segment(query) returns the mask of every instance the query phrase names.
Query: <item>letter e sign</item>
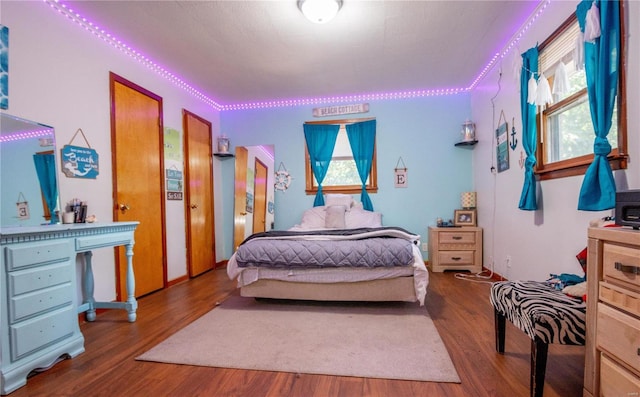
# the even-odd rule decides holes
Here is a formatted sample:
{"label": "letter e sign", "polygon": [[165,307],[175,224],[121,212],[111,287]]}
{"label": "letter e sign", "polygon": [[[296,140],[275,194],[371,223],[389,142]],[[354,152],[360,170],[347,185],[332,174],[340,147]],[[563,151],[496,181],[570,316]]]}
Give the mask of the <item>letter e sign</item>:
{"label": "letter e sign", "polygon": [[395,170],[394,185],[397,188],[406,188],[408,184],[407,177],[407,168],[396,168]]}

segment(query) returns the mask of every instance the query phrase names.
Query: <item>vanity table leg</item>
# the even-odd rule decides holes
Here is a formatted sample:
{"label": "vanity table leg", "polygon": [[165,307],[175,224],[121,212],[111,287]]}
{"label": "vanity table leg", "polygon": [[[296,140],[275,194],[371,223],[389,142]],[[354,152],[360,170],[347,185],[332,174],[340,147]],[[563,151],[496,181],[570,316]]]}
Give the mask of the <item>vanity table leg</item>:
{"label": "vanity table leg", "polygon": [[88,251],[84,253],[85,268],[83,288],[84,287],[84,303],[90,305],[85,315],[86,320],[90,322],[94,321],[96,319],[96,315],[94,293],[94,280],[92,268],[92,251]]}
{"label": "vanity table leg", "polygon": [[133,243],[126,245],[127,269],[126,290],[127,288],[127,300],[128,322],[135,322],[136,318],[137,302],[135,296],[135,279],[132,260],[133,256]]}

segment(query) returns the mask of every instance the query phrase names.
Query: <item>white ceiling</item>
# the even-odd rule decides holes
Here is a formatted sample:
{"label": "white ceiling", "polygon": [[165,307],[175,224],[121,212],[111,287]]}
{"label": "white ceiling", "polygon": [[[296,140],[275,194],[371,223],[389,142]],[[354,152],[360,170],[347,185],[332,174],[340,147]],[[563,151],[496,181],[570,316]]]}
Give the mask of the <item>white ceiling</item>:
{"label": "white ceiling", "polygon": [[465,1],[397,1],[345,0],[337,18],[325,24],[314,24],[305,19],[297,7],[296,0],[258,1],[111,1],[66,1],[70,8],[115,36],[222,105],[273,100],[280,100],[468,87],[496,53],[504,48],[539,4],[539,0]]}

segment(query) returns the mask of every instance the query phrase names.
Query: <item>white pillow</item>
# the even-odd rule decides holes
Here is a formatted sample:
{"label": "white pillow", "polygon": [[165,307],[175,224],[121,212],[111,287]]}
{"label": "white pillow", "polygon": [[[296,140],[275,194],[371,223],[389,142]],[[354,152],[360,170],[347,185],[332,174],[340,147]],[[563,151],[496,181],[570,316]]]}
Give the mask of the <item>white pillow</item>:
{"label": "white pillow", "polygon": [[325,197],[325,206],[329,207],[332,206],[344,206],[347,212],[351,207],[353,199],[350,194],[327,194]]}
{"label": "white pillow", "polygon": [[350,210],[352,211],[347,212],[345,216],[345,220],[346,228],[350,229],[355,228],[371,228],[382,227],[382,214],[377,212],[369,211],[355,207]]}
{"label": "white pillow", "polygon": [[347,207],[340,205],[333,206],[326,206],[325,228],[344,229],[346,224],[345,221],[345,214]]}
{"label": "white pillow", "polygon": [[318,206],[304,211],[302,219],[300,226],[301,229],[308,229],[312,230],[325,228],[325,224],[326,206]]}

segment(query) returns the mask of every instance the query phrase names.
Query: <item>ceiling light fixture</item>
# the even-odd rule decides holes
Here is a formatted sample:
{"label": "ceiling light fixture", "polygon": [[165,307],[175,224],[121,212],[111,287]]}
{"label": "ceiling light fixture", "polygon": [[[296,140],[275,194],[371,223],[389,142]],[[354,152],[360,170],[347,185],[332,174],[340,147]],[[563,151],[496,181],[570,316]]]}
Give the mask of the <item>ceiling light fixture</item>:
{"label": "ceiling light fixture", "polygon": [[333,19],[337,14],[342,5],[342,0],[298,0],[298,6],[299,8],[306,18],[315,23],[326,23]]}

